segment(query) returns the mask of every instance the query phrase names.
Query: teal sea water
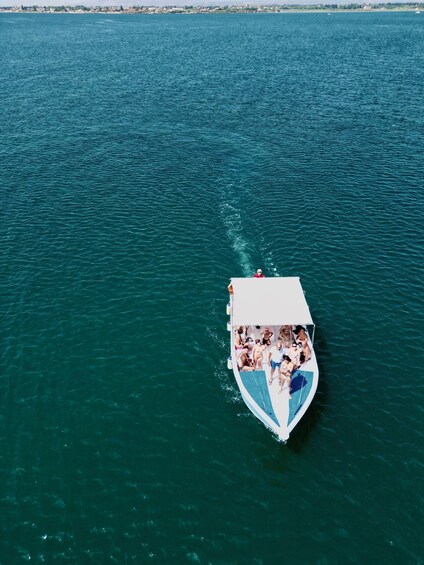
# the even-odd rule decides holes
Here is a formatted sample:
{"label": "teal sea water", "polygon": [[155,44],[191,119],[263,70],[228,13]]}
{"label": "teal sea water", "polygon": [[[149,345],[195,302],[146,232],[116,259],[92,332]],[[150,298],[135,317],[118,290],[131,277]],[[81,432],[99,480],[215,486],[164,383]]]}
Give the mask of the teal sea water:
{"label": "teal sea water", "polygon": [[[0,294],[1,298],[0,449],[0,563],[159,563],[244,564],[423,563],[423,365],[424,16],[411,13],[362,14],[140,16],[0,14]],[[249,275],[259,266],[269,275],[300,275],[317,328],[316,345],[321,378],[315,401],[284,447],[247,411],[225,362],[229,350],[225,311],[228,277]]]}

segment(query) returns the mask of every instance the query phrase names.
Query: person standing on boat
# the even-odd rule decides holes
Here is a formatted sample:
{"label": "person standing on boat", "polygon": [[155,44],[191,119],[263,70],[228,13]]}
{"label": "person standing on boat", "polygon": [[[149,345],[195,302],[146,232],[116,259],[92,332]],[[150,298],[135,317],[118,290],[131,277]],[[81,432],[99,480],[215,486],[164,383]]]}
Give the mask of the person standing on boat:
{"label": "person standing on boat", "polygon": [[260,334],[263,338],[266,341],[271,340],[271,339],[274,334],[267,326],[261,334]]}
{"label": "person standing on boat", "polygon": [[275,369],[280,369],[283,358],[285,351],[283,347],[281,339],[278,339],[275,345],[269,349],[269,362],[271,366],[271,371],[269,380],[269,384],[272,384],[274,376]]}
{"label": "person standing on boat", "polygon": [[260,339],[256,339],[255,342],[252,352],[253,361],[255,370],[257,369],[260,370],[262,369],[262,365],[263,353],[261,347],[262,347]]}
{"label": "person standing on boat", "polygon": [[265,278],[265,275],[263,273],[261,269],[258,269],[256,273],[254,274],[254,278]]}
{"label": "person standing on boat", "polygon": [[300,356],[301,348],[297,342],[293,342],[292,346],[290,348],[287,352],[287,354],[290,358],[290,359],[293,363],[294,367],[299,367],[300,365]]}
{"label": "person standing on boat", "polygon": [[292,375],[294,368],[295,368],[293,363],[288,355],[283,355],[283,361],[280,367],[279,372],[279,383],[281,387],[280,392],[284,389],[284,384],[286,382],[289,394],[287,398],[291,399],[290,388],[291,387]]}

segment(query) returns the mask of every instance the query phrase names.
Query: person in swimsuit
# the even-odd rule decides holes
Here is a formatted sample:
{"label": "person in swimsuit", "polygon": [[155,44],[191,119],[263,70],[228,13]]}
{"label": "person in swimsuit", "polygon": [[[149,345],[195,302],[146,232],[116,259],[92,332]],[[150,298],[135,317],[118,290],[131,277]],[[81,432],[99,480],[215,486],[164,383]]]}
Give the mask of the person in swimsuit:
{"label": "person in swimsuit", "polygon": [[259,335],[263,336],[263,339],[267,341],[271,339],[274,334],[267,326],[262,333]]}
{"label": "person in swimsuit", "polygon": [[283,343],[284,348],[286,349],[290,348],[292,341],[292,330],[291,326],[285,325],[284,325],[280,327],[279,334],[279,339],[281,339]]}
{"label": "person in swimsuit", "polygon": [[289,356],[285,354],[279,370],[279,383],[281,387],[280,392],[284,389],[284,383],[287,383],[288,391],[289,389],[289,394],[288,398],[291,399],[290,389],[292,377],[293,369],[294,371],[294,366]]}
{"label": "person in swimsuit", "polygon": [[249,351],[248,347],[244,347],[238,359],[237,363],[239,371],[250,371],[254,370],[251,359],[249,357]]}
{"label": "person in swimsuit", "polygon": [[254,343],[253,338],[249,337],[248,337],[244,343],[244,347],[247,347],[249,351],[249,355],[251,353],[253,353]]}
{"label": "person in swimsuit", "polygon": [[261,349],[260,349],[262,356],[262,364],[268,364],[268,356],[269,350],[271,346],[271,341],[269,340],[262,339],[261,345]]}
{"label": "person in swimsuit", "polygon": [[296,336],[296,341],[301,344],[302,349],[304,356],[304,362],[308,361],[311,357],[311,349],[308,342],[308,336],[303,326],[296,326],[294,332]]}
{"label": "person in swimsuit", "polygon": [[263,356],[261,348],[261,340],[256,338],[255,342],[255,346],[254,344],[252,352],[253,358],[254,368],[260,370],[262,369],[262,362]]}
{"label": "person in swimsuit", "polygon": [[293,332],[296,336],[296,339],[301,339],[302,341],[307,340],[307,335],[304,327],[299,325],[297,326],[296,326]]}
{"label": "person in swimsuit", "polygon": [[236,351],[237,350],[241,350],[243,347],[243,327],[239,325],[235,331],[235,336],[234,341]]}
{"label": "person in swimsuit", "polygon": [[287,352],[287,354],[295,367],[298,367],[300,364],[300,350],[298,345],[297,342],[293,342],[292,346],[290,348]]}
{"label": "person in swimsuit", "polygon": [[299,338],[297,342],[298,344],[298,348],[300,353],[299,358],[300,364],[302,364],[310,360],[311,358],[311,349],[307,340],[307,339],[303,340],[303,341]]}

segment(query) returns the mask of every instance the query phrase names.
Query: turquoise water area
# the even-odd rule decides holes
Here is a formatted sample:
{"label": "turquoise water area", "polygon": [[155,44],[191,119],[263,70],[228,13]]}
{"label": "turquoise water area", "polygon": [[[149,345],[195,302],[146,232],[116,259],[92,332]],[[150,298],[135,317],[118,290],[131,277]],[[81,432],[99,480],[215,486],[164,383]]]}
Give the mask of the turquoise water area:
{"label": "turquoise water area", "polygon": [[[423,563],[423,341],[424,16],[406,13],[157,16],[0,14],[0,235],[1,350],[0,395],[0,563],[25,563],[297,563]],[[269,275],[300,275],[315,322],[320,381],[315,401],[283,447],[245,407],[225,360],[229,350],[225,311],[228,277],[249,275],[259,266]]]}

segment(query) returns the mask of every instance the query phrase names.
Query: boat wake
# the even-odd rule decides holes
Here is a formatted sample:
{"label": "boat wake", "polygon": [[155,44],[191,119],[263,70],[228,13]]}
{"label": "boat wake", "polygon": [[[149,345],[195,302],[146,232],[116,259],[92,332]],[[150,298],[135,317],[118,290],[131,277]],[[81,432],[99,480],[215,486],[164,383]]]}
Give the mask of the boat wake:
{"label": "boat wake", "polygon": [[264,264],[266,271],[269,275],[270,276],[280,277],[281,276],[275,264],[273,259],[272,252],[269,252],[265,257]]}
{"label": "boat wake", "polygon": [[281,275],[276,266],[274,254],[274,250],[270,247],[270,243],[261,235],[260,240],[260,246],[261,256],[264,260],[263,267],[265,269],[265,273],[269,276],[280,277]]}
{"label": "boat wake", "polygon": [[249,276],[254,272],[249,252],[249,244],[243,233],[242,218],[235,202],[231,203],[227,201],[222,203],[220,209],[221,215],[227,232],[227,236],[235,252],[239,259],[242,270],[244,276]]}
{"label": "boat wake", "polygon": [[214,374],[215,379],[219,382],[221,389],[224,393],[226,401],[232,404],[239,404],[243,403],[242,397],[236,383],[228,379],[228,372],[223,364],[221,364],[215,367]]}
{"label": "boat wake", "polygon": [[228,346],[226,342],[222,337],[218,336],[217,332],[212,329],[208,327],[206,329],[206,333],[215,343],[220,349],[224,351],[227,350]]}

